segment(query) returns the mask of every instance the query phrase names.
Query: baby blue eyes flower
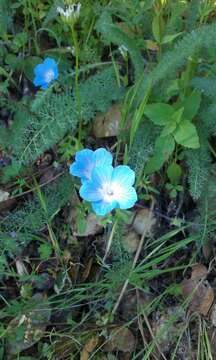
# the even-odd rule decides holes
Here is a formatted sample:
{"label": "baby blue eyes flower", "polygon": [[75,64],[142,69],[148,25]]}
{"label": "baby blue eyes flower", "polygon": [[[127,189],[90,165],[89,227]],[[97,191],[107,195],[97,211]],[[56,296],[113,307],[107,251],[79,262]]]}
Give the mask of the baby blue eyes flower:
{"label": "baby blue eyes flower", "polygon": [[80,196],[85,200],[92,202],[92,206],[97,215],[103,216],[107,214],[115,208],[126,209],[133,207],[137,200],[137,196],[135,188],[133,186],[135,179],[135,175],[134,171],[127,166],[121,165],[114,168],[109,165],[105,167],[97,167],[93,169],[92,173],[91,180],[84,182],[80,189]]}
{"label": "baby blue eyes flower", "polygon": [[92,207],[97,215],[103,216],[111,212],[114,208],[127,209],[133,207],[137,199],[136,189],[133,187],[135,180],[135,173],[130,167],[122,165],[113,168],[112,163],[112,154],[103,148],[101,148],[94,151],[87,149],[82,150],[76,153],[75,162],[70,167],[70,173],[81,178],[82,184],[80,191],[80,195],[83,199],[92,203]]}
{"label": "baby blue eyes flower", "polygon": [[33,82],[35,86],[40,86],[43,90],[47,89],[50,84],[52,81],[57,79],[58,77],[58,68],[57,64],[54,59],[50,58],[46,58],[43,63],[37,65],[34,69],[35,78],[34,78]]}
{"label": "baby blue eyes flower", "polygon": [[100,166],[105,167],[103,166],[111,165],[112,163],[112,156],[110,152],[103,148],[100,148],[95,151],[93,151],[89,149],[85,149],[77,152],[75,157],[75,161],[70,167],[70,174],[74,176],[80,177],[82,182],[86,181],[91,179],[92,172],[95,167]]}

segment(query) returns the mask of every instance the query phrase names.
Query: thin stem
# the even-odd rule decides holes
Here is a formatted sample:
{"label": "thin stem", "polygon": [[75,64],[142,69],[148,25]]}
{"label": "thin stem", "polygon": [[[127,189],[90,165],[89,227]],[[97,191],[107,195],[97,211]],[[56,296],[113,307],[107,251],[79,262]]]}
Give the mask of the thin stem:
{"label": "thin stem", "polygon": [[102,261],[104,264],[107,257],[111,247],[115,231],[118,221],[118,219],[116,219],[113,225],[108,241],[106,248],[105,254]]}
{"label": "thin stem", "polygon": [[[136,265],[138,260],[143,246],[144,240],[146,236],[148,229],[146,226],[145,228],[140,241],[139,246],[136,252],[133,262],[131,270],[131,272],[133,271]],[[129,276],[125,281],[123,285],[122,289],[116,302],[112,311],[112,315],[114,315],[116,312],[123,297],[129,283]],[[151,218],[154,206],[154,200],[152,200],[152,202],[149,214],[149,219]]]}
{"label": "thin stem", "polygon": [[71,26],[72,38],[75,50],[75,91],[77,106],[77,111],[79,116],[79,120],[78,137],[79,144],[81,143],[82,133],[82,126],[81,107],[80,97],[79,88],[79,49],[77,37],[76,32],[73,25]]}

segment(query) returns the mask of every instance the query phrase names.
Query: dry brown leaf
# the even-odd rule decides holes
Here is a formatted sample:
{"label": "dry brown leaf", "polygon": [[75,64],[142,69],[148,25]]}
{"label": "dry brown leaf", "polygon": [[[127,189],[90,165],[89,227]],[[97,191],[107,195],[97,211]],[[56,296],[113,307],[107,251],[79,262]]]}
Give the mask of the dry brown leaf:
{"label": "dry brown leaf", "polygon": [[150,210],[147,208],[146,208],[138,211],[136,215],[133,223],[133,227],[136,232],[140,235],[142,235],[144,231],[148,230],[147,231],[147,235],[151,235],[153,231],[153,228],[156,223],[156,218],[152,215],[154,214],[150,214]]}
{"label": "dry brown leaf", "polygon": [[214,299],[214,292],[212,288],[207,280],[205,280],[207,275],[207,269],[202,264],[198,264],[193,267],[191,277],[190,279],[184,279],[182,282],[182,293],[185,298],[189,298],[190,301],[189,306],[189,310],[192,312],[197,312],[202,315],[206,316],[208,313],[213,303]]}
{"label": "dry brown leaf", "polygon": [[114,104],[105,114],[98,114],[95,118],[93,122],[93,133],[95,137],[100,138],[108,137],[117,136],[119,132],[119,126],[121,118],[120,106],[118,104]]}
{"label": "dry brown leaf", "polygon": [[80,237],[84,237],[91,236],[95,235],[99,233],[103,230],[103,226],[100,224],[99,220],[95,214],[91,213],[88,214],[86,218],[85,228],[83,232],[78,231],[78,214],[75,208],[71,211],[71,222],[73,230],[73,235]]}
{"label": "dry brown leaf", "polygon": [[130,253],[134,253],[137,249],[140,242],[140,238],[136,232],[132,230],[127,234],[123,235],[122,240],[123,245],[127,252],[128,251]]}
{"label": "dry brown leaf", "polygon": [[116,350],[124,352],[130,352],[130,353],[134,350],[135,344],[135,339],[133,334],[130,329],[129,329],[125,327],[117,327],[113,329],[112,329],[110,333],[110,338],[105,347],[103,348],[107,351],[111,351]]}
{"label": "dry brown leaf", "polygon": [[95,349],[99,342],[99,338],[100,337],[96,336],[88,340],[83,349],[81,353],[81,355],[80,360],[88,360],[90,356],[92,351]]}
{"label": "dry brown leaf", "polygon": [[205,279],[208,273],[208,271],[206,267],[207,266],[205,266],[201,264],[197,264],[193,266],[191,275],[191,279],[196,280],[198,280]]}
{"label": "dry brown leaf", "polygon": [[81,280],[84,281],[86,281],[89,276],[92,266],[93,262],[93,258],[90,258],[87,263],[87,265],[86,265],[84,270],[82,274]]}

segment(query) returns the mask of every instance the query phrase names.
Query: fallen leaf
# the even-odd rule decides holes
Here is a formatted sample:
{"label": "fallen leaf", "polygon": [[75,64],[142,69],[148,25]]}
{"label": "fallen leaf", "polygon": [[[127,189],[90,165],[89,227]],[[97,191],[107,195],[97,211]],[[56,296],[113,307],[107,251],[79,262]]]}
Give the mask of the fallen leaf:
{"label": "fallen leaf", "polygon": [[84,281],[86,281],[89,276],[92,266],[93,262],[93,258],[90,258],[87,263],[87,265],[86,265],[83,273],[82,274],[81,280]]}
{"label": "fallen leaf", "polygon": [[206,279],[207,274],[207,270],[204,265],[198,264],[193,267],[191,277],[190,279],[184,279],[182,282],[182,293],[184,297],[189,299],[189,310],[192,312],[197,312],[202,315],[206,316],[210,309],[214,300],[214,292],[208,281]]}
{"label": "fallen leaf", "polygon": [[99,342],[99,337],[97,336],[95,337],[93,337],[89,340],[88,341],[85,345],[81,353],[81,355],[80,360],[88,360],[90,356],[92,351],[95,349]]}
{"label": "fallen leaf", "polygon": [[204,265],[200,264],[197,264],[193,266],[191,275],[191,279],[196,280],[198,280],[205,279],[208,273],[208,271],[206,267]]}
{"label": "fallen leaf", "polygon": [[150,214],[150,210],[147,208],[146,208],[138,211],[133,222],[133,227],[136,232],[140,235],[142,235],[144,231],[147,231],[147,235],[150,236],[152,235],[154,226],[156,223],[156,218],[152,215],[154,214]]}
{"label": "fallen leaf", "polygon": [[79,214],[78,214],[76,209],[74,208],[72,212],[71,210],[71,218],[73,233],[73,235],[81,237],[93,236],[99,233],[103,230],[103,226],[101,225],[99,220],[95,214],[91,213],[88,214],[85,218],[85,223],[83,227],[83,229],[80,229],[79,223],[81,219],[80,220]]}
{"label": "fallen leaf", "polygon": [[133,230],[128,233],[124,235],[123,234],[122,241],[123,245],[126,251],[132,254],[133,253],[137,250],[140,240],[140,238],[138,234],[134,231]]}
{"label": "fallen leaf", "polygon": [[7,192],[0,189],[0,202],[2,202],[8,200],[10,194]]}
{"label": "fallen leaf", "polygon": [[115,327],[115,328],[111,330],[110,334],[109,339],[104,348],[105,351],[111,351],[116,350],[124,352],[130,352],[130,353],[134,350],[135,346],[135,338],[131,330],[125,327]]}
{"label": "fallen leaf", "polygon": [[111,107],[106,114],[98,114],[95,118],[93,122],[93,133],[96,138],[100,138],[107,137],[117,136],[119,132],[119,126],[121,118],[120,105],[116,104],[112,106]]}

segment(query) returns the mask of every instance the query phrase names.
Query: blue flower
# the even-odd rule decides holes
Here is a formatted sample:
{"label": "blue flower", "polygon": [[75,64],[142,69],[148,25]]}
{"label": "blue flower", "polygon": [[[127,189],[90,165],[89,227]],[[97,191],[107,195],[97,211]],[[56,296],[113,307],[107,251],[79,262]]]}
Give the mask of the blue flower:
{"label": "blue flower", "polygon": [[82,182],[86,181],[91,179],[92,172],[95,167],[100,166],[105,167],[103,166],[108,166],[112,164],[112,156],[110,152],[103,148],[100,148],[95,151],[93,151],[89,149],[85,149],[77,152],[75,157],[75,161],[70,167],[70,174],[75,176],[80,177]]}
{"label": "blue flower", "polygon": [[34,78],[33,82],[35,86],[41,86],[42,89],[46,90],[52,81],[57,79],[58,77],[58,68],[57,64],[54,59],[50,58],[46,58],[43,63],[37,65],[34,69],[35,78]]}
{"label": "blue flower", "polygon": [[137,196],[135,188],[133,186],[135,179],[135,175],[134,171],[127,166],[121,165],[114,168],[109,165],[105,166],[95,167],[92,171],[91,180],[84,182],[80,189],[80,196],[85,200],[92,202],[92,206],[95,213],[101,216],[104,216],[115,208],[126,209],[133,207],[137,200]]}

